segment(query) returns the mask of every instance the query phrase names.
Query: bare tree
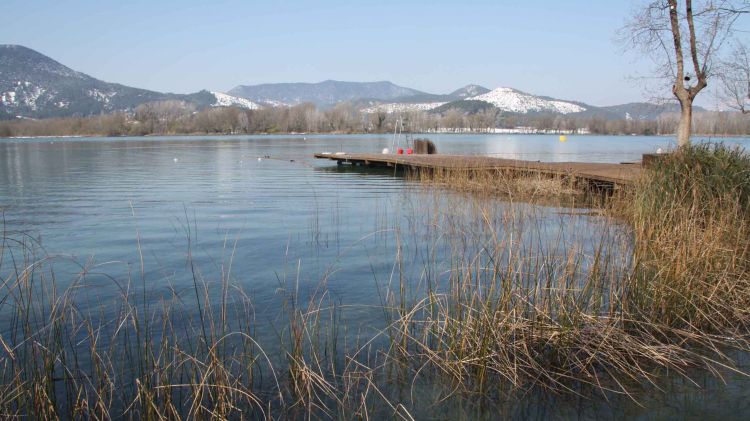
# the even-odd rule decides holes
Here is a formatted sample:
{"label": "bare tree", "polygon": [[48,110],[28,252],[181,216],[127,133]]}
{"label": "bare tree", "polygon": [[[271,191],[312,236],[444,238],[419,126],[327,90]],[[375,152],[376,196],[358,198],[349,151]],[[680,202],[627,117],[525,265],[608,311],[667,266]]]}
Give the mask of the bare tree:
{"label": "bare tree", "polygon": [[745,44],[738,41],[727,58],[722,63],[720,77],[722,84],[723,90],[722,94],[727,101],[726,105],[745,114],[750,113],[750,54]]}
{"label": "bare tree", "polygon": [[380,133],[381,132],[383,131],[383,125],[387,117],[387,113],[386,112],[382,110],[378,110],[375,114],[376,120],[375,127],[376,131]]}
{"label": "bare tree", "polygon": [[691,0],[652,0],[643,8],[633,14],[623,29],[624,39],[628,44],[638,48],[655,59],[661,76],[670,81],[672,86],[672,92],[680,104],[681,108],[680,120],[677,129],[677,139],[680,146],[689,145],[692,121],[693,103],[697,95],[708,86],[708,81],[713,75],[714,65],[733,32],[733,27],[738,17],[748,12],[748,2],[736,0],[699,0],[695,2]]}

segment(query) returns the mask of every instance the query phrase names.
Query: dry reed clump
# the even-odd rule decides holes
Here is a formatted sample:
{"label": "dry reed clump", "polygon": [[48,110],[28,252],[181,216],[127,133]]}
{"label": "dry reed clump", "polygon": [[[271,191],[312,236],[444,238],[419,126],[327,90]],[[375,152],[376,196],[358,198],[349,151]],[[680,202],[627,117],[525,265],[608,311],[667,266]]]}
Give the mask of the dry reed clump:
{"label": "dry reed clump", "polygon": [[[414,364],[416,372],[440,372],[456,385],[456,390],[483,394],[504,384],[508,389],[525,390],[538,387],[560,393],[580,393],[580,386],[589,386],[593,391],[630,395],[644,382],[656,382],[658,370],[666,370],[685,376],[691,368],[702,367],[712,370],[720,364],[731,364],[719,354],[688,348],[686,344],[704,349],[716,348],[719,339],[694,333],[686,334],[656,320],[635,320],[626,312],[630,275],[629,259],[618,254],[629,250],[621,241],[627,241],[612,227],[604,231],[598,245],[589,253],[561,243],[535,247],[533,239],[544,231],[518,231],[517,227],[539,219],[540,215],[525,215],[519,209],[508,211],[498,218],[490,202],[472,202],[475,218],[445,218],[438,235],[450,243],[451,251],[447,285],[432,284],[426,297],[405,300],[416,304],[403,306],[394,301],[391,306],[398,309],[390,334],[393,339],[392,358],[402,364]],[[467,206],[464,198],[464,204],[449,202],[447,208]]]}
{"label": "dry reed clump", "polygon": [[506,171],[494,169],[482,170],[457,168],[453,169],[442,169],[438,168],[431,171],[421,171],[410,174],[411,178],[425,184],[449,188],[455,190],[478,194],[503,196],[521,200],[532,200],[540,198],[554,198],[582,196],[585,192],[576,182],[575,178],[571,176],[557,176],[553,177],[535,172],[520,174],[514,171]]}
{"label": "dry reed clump", "polygon": [[637,263],[630,295],[631,306],[629,310],[635,317],[660,320],[664,324],[695,332],[740,336],[746,333],[750,319],[750,157],[743,149],[708,144],[683,148],[657,164],[627,197],[626,217],[632,226],[634,234],[634,258]]}
{"label": "dry reed clump", "polygon": [[[486,232],[505,232],[510,236],[486,240],[481,234],[456,241],[483,245],[482,250],[471,256],[452,254],[451,291],[431,295],[406,312],[396,326],[399,340],[398,354],[435,368],[472,389],[484,390],[499,379],[517,387],[542,386],[557,391],[571,390],[571,384],[588,384],[600,390],[631,394],[631,385],[653,380],[660,368],[685,375],[692,369],[702,367],[710,372],[735,365],[726,353],[730,349],[749,350],[750,290],[750,157],[742,151],[718,145],[685,148],[647,173],[642,181],[619,202],[618,214],[631,223],[630,236],[619,250],[628,264],[616,266],[603,238],[592,260],[582,259],[571,250],[568,259],[533,255],[525,245],[514,245],[512,223],[500,228],[485,216],[496,209],[481,207],[477,217]],[[426,179],[473,191],[492,191],[498,187],[494,177],[456,176],[455,171]],[[450,230],[467,235],[472,230],[456,226]],[[522,266],[508,256],[526,255]],[[540,270],[562,264],[556,272]]]}
{"label": "dry reed clump", "polygon": [[[340,341],[338,311],[323,288],[301,303],[294,289],[281,282],[286,313],[277,344],[257,342],[255,312],[249,297],[229,279],[230,268],[222,266],[218,281],[207,281],[188,251],[193,287],[179,294],[175,289],[156,304],[148,304],[145,283],[107,277],[121,294],[102,303],[87,283],[90,277],[103,273],[104,268],[83,266],[79,276],[60,290],[52,267],[63,262],[50,258],[37,258],[31,239],[13,237],[6,232],[0,243],[0,329],[0,418],[5,419],[121,419],[229,419],[368,418],[370,413],[386,413],[396,419],[412,419],[407,410],[398,404],[391,404],[374,380],[376,375],[356,353],[344,356],[335,348]],[[340,368],[335,362],[343,360],[347,364]]]}
{"label": "dry reed clump", "polygon": [[0,269],[3,277],[0,286],[0,418],[7,419],[34,417],[40,419],[106,419],[119,418],[142,419],[223,419],[240,416],[265,417],[268,413],[267,399],[257,395],[261,372],[274,382],[275,374],[270,368],[270,361],[252,337],[254,315],[245,295],[232,290],[226,278],[212,286],[222,291],[222,304],[216,305],[209,300],[208,285],[197,273],[193,285],[200,318],[189,311],[182,295],[164,296],[159,303],[149,305],[145,299],[145,285],[139,285],[130,278],[122,280],[107,277],[120,294],[104,303],[88,295],[97,288],[88,285],[91,279],[101,275],[105,267],[85,265],[80,268],[80,274],[62,289],[59,285],[52,267],[69,262],[47,257],[38,258],[33,240],[4,233],[0,246]]}

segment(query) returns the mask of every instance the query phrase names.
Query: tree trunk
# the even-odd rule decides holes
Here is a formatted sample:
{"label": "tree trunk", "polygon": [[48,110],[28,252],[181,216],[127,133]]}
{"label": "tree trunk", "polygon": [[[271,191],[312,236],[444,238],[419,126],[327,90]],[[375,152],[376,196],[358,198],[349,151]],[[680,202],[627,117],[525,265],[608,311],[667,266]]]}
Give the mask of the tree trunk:
{"label": "tree trunk", "polygon": [[679,147],[690,145],[690,139],[692,120],[692,100],[686,99],[681,102],[681,114],[677,132],[677,139]]}

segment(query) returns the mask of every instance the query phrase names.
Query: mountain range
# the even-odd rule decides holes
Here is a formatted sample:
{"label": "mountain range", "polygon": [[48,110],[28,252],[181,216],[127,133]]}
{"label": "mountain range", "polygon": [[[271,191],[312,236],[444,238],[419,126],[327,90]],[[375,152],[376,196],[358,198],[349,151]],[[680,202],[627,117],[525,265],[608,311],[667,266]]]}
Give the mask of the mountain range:
{"label": "mountain range", "polygon": [[347,82],[328,80],[317,83],[282,83],[238,86],[225,93],[204,90],[190,94],[165,93],[130,87],[115,83],[105,82],[69,68],[47,56],[26,47],[15,45],[0,45],[0,119],[23,118],[40,118],[93,115],[118,111],[132,111],[139,105],[157,101],[174,100],[183,102],[199,110],[211,107],[231,106],[252,109],[263,107],[291,106],[303,103],[312,103],[321,108],[328,108],[343,102],[350,103],[366,112],[401,112],[418,110],[436,113],[443,113],[453,109],[468,114],[491,108],[507,114],[537,114],[568,115],[614,119],[654,119],[666,112],[677,111],[676,104],[633,103],[607,107],[598,107],[576,101],[569,101],[531,94],[507,87],[492,90],[478,85],[468,85],[447,94],[434,94],[396,85],[388,81],[368,82]]}
{"label": "mountain range", "polygon": [[330,80],[317,83],[285,83],[265,84],[248,86],[241,85],[231,89],[228,93],[233,96],[245,98],[260,103],[276,105],[276,104],[291,105],[309,102],[321,107],[331,106],[341,102],[347,102],[360,100],[364,98],[369,98],[377,100],[388,100],[425,94],[416,90],[399,86],[387,81],[371,82],[346,82]]}
{"label": "mountain range", "polygon": [[200,109],[212,106],[227,106],[232,105],[253,108],[258,106],[245,99],[204,91],[188,94],[179,94],[165,93],[130,87],[115,83],[104,82],[83,73],[75,71],[44,55],[26,47],[15,45],[0,45],[0,118],[24,117],[29,118],[41,118],[92,115],[117,111],[129,111],[142,104],[157,101],[176,100],[191,104]]}

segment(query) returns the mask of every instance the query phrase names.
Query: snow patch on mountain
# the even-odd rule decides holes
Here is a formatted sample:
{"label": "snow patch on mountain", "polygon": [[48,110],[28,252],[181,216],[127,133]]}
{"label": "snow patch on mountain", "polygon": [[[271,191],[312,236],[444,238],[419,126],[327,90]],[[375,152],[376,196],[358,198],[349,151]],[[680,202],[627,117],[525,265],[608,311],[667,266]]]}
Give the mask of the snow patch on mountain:
{"label": "snow patch on mountain", "polygon": [[16,98],[16,92],[12,91],[11,91],[3,93],[0,97],[0,101],[3,105],[8,106],[14,106],[18,105]]}
{"label": "snow patch on mountain", "polygon": [[216,101],[212,106],[217,107],[227,107],[232,106],[250,109],[259,109],[260,107],[258,104],[252,101],[223,93],[219,92],[213,92],[212,90],[211,94],[215,95]]}
{"label": "snow patch on mountain", "polygon": [[432,102],[428,103],[393,103],[381,104],[363,109],[362,111],[366,113],[386,112],[387,113],[407,112],[414,111],[427,111],[432,110],[446,104],[446,102]]}
{"label": "snow patch on mountain", "polygon": [[11,90],[4,92],[0,95],[0,104],[7,107],[28,107],[33,110],[37,110],[37,101],[46,91],[45,89],[38,86],[33,85],[29,82],[17,81]]}
{"label": "snow patch on mountain", "polygon": [[[24,96],[24,103],[33,110],[37,110],[37,100],[47,91],[39,86],[36,86],[29,90],[24,90],[23,94]],[[31,87],[28,84],[24,87]]]}
{"label": "snow patch on mountain", "polygon": [[465,96],[469,97],[476,96],[480,95],[480,87],[476,85],[468,85],[468,86],[464,88],[464,90]]}
{"label": "snow patch on mountain", "polygon": [[503,88],[501,87],[484,94],[466,98],[466,100],[475,100],[488,102],[503,111],[524,114],[531,112],[551,112],[563,114],[575,113],[585,111],[586,109],[576,104],[557,100],[549,100],[521,92],[511,88]]}
{"label": "snow patch on mountain", "polygon": [[267,99],[269,100],[263,100],[262,103],[269,106],[273,108],[290,107],[291,107],[296,104],[292,104],[280,101],[273,100]]}
{"label": "snow patch on mountain", "polygon": [[467,98],[480,95],[487,93],[488,89],[478,85],[470,84],[456,91],[452,94],[460,98]]}
{"label": "snow patch on mountain", "polygon": [[107,104],[110,102],[111,98],[115,96],[118,92],[103,92],[98,89],[91,89],[87,91],[87,95],[95,99],[100,102]]}

